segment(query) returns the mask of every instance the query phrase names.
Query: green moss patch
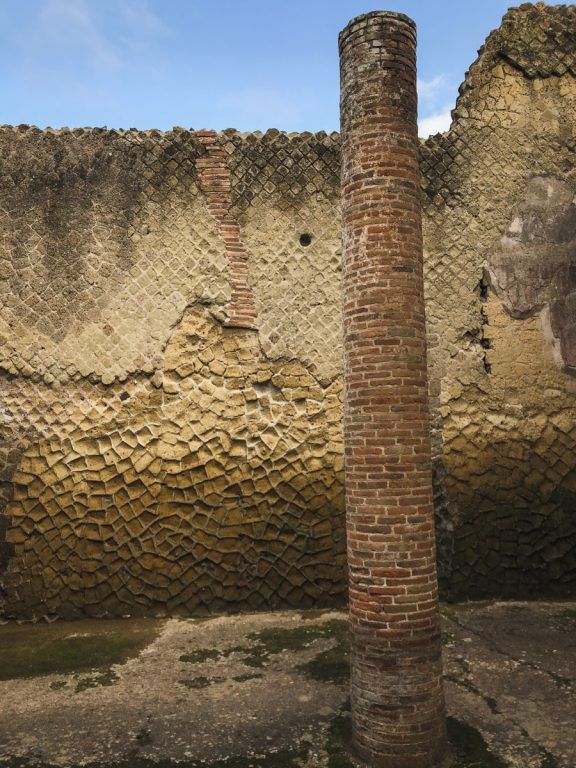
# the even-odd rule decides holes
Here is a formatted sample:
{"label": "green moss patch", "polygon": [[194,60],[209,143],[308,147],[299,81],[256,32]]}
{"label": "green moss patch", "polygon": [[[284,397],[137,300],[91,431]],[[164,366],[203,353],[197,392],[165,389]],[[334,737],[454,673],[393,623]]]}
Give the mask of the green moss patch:
{"label": "green moss patch", "polygon": [[77,681],[75,691],[77,693],[93,688],[104,686],[109,686],[115,684],[119,679],[115,672],[110,669],[107,670],[93,675],[91,675],[80,677]]}
{"label": "green moss patch", "polygon": [[448,736],[455,758],[455,764],[460,768],[507,768],[507,764],[496,755],[490,751],[483,737],[480,732],[468,724],[451,717],[447,721]]}
{"label": "green moss patch", "polygon": [[300,768],[301,762],[306,756],[306,750],[290,750],[286,749],[259,755],[245,755],[232,757],[209,764],[206,768]]}
{"label": "green moss patch", "polygon": [[300,672],[313,679],[323,682],[330,682],[342,685],[348,681],[350,674],[349,635],[348,624],[344,621],[329,622],[329,632],[323,637],[332,637],[335,641],[335,645],[331,648],[320,653],[311,660],[296,667],[296,671]]}
{"label": "green moss patch", "polygon": [[296,667],[296,670],[313,679],[323,682],[330,682],[338,684],[343,684],[348,681],[350,674],[350,667],[349,654],[347,649],[340,646],[337,646],[319,654],[312,660]]}
{"label": "green moss patch", "polygon": [[194,650],[179,657],[179,661],[189,664],[203,664],[212,661],[217,661],[223,658],[227,658],[234,653],[239,653],[250,654],[252,650],[249,646],[235,646],[227,649],[214,649],[202,648]]}
{"label": "green moss patch", "polygon": [[198,649],[186,654],[180,655],[179,660],[186,663],[190,663],[194,664],[203,663],[210,660],[217,660],[224,654],[216,649],[204,649]]}
{"label": "green moss patch", "polygon": [[250,666],[261,667],[274,655],[286,651],[299,651],[307,649],[315,640],[327,638],[336,640],[339,647],[348,641],[348,622],[340,620],[332,620],[321,624],[300,626],[292,629],[272,628],[249,634],[248,639],[256,642],[253,647],[249,648],[247,656],[243,659],[244,663]]}
{"label": "green moss patch", "polygon": [[[318,680],[331,680],[344,681],[348,675],[348,622],[340,620],[331,620],[324,623],[307,625],[287,629],[278,627],[273,627],[246,635],[251,645],[235,646],[225,649],[200,648],[180,656],[180,661],[193,664],[200,664],[227,658],[235,653],[242,654],[242,663],[250,667],[261,668],[265,666],[272,656],[288,651],[297,652],[307,649],[318,639],[335,639],[336,648],[319,655],[318,659],[308,665],[303,665],[301,670]],[[243,677],[250,680],[257,675]]]}
{"label": "green moss patch", "polygon": [[[286,749],[262,754],[234,756],[209,763],[205,763],[197,761],[183,761],[163,760],[157,761],[142,757],[136,751],[119,761],[107,763],[92,762],[69,768],[300,768],[307,754],[306,750],[290,750]],[[0,759],[0,768],[57,768],[55,766],[37,759],[21,758]]]}
{"label": "green moss patch", "polygon": [[254,679],[259,679],[263,678],[263,673],[247,673],[236,676],[232,678],[235,682],[243,682],[248,681]]}
{"label": "green moss patch", "polygon": [[[85,620],[69,622],[57,622],[53,624],[11,625],[0,626],[0,681],[54,674],[72,674],[97,670],[103,672],[113,665],[122,663],[135,656],[155,639],[163,623],[156,620],[132,619],[128,620]],[[86,682],[85,687],[94,687]],[[96,685],[104,683],[100,680]]]}
{"label": "green moss patch", "polygon": [[348,702],[342,709],[338,715],[331,721],[326,742],[326,750],[328,754],[328,768],[353,768],[350,755],[352,736],[352,728],[350,714],[350,703]]}
{"label": "green moss patch", "polygon": [[555,628],[561,631],[573,631],[576,627],[576,610],[572,609],[565,609],[557,614],[553,614],[552,618],[556,624]]}
{"label": "green moss patch", "polygon": [[248,639],[256,641],[270,655],[287,650],[298,651],[305,649],[314,641],[321,638],[335,638],[339,639],[348,632],[348,625],[346,621],[340,620],[331,620],[322,624],[306,625],[288,629],[274,627],[249,634]]}
{"label": "green moss patch", "polygon": [[203,676],[199,676],[188,680],[179,680],[178,683],[190,689],[202,689],[208,687],[213,684],[218,683],[224,682],[226,678],[220,677],[210,678]]}

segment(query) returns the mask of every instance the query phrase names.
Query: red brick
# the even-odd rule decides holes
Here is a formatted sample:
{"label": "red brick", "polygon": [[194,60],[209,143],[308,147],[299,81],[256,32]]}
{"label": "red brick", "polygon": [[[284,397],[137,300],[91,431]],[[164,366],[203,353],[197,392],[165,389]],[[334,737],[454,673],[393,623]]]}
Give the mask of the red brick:
{"label": "red brick", "polygon": [[422,264],[421,218],[416,117],[415,26],[403,15],[377,12],[354,19],[340,35],[341,71],[342,185],[344,302],[346,494],[352,640],[352,714],[356,752],[368,765],[390,768],[429,768],[444,764],[447,755],[434,540]]}

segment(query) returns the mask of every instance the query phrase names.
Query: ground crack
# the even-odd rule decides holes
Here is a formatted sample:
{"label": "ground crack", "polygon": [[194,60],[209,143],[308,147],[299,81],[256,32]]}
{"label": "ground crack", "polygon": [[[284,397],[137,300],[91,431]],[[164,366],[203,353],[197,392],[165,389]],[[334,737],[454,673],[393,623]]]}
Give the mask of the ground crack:
{"label": "ground crack", "polygon": [[536,664],[517,657],[499,647],[495,641],[487,637],[480,632],[470,627],[461,620],[452,615],[444,617],[462,629],[476,636],[489,649],[521,666],[526,667],[538,673],[548,677],[559,687],[574,696],[575,694],[572,681],[565,677],[549,670],[538,667]]}

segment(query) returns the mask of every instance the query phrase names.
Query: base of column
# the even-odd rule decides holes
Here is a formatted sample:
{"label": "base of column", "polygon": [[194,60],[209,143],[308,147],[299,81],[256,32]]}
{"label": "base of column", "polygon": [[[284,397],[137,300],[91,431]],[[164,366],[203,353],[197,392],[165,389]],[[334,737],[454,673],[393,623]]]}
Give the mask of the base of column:
{"label": "base of column", "polygon": [[440,743],[436,748],[431,749],[429,753],[418,755],[388,755],[376,754],[353,741],[351,747],[351,756],[356,768],[455,768],[454,758],[445,742]]}

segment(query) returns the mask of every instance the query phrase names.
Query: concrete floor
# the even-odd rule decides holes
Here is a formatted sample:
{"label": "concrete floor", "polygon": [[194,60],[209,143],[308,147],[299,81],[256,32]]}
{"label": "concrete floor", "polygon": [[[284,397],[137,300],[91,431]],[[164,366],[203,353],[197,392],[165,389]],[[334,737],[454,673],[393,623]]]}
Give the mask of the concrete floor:
{"label": "concrete floor", "polygon": [[[124,768],[166,768],[173,763],[239,768],[347,768],[350,764],[346,750],[349,728],[347,704],[347,626],[343,613],[306,611],[222,617],[206,620],[178,619],[59,622],[49,625],[0,625],[0,768],[94,765]],[[510,602],[443,607],[446,690],[449,713],[449,728],[457,768],[576,768],[576,603]]]}

